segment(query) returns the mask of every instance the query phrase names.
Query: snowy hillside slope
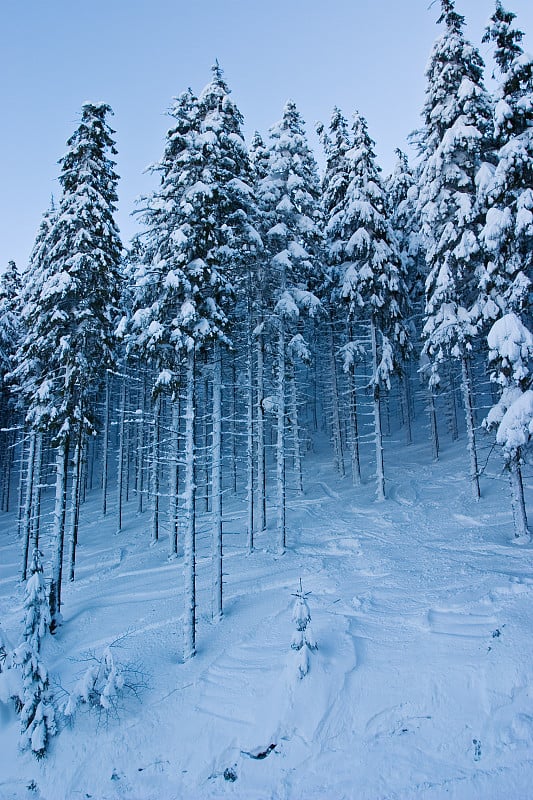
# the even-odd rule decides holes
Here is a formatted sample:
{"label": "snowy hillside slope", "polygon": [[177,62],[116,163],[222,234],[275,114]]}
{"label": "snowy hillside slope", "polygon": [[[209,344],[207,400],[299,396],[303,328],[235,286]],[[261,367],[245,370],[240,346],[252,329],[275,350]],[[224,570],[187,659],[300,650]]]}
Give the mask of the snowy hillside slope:
{"label": "snowy hillside slope", "polygon": [[[209,517],[201,517],[199,528],[199,621],[197,657],[182,664],[182,559],[167,561],[167,540],[148,548],[148,522],[129,506],[124,529],[116,535],[113,519],[102,520],[96,495],[83,510],[77,579],[64,590],[64,626],[43,646],[43,658],[54,681],[69,692],[87,665],[83,660],[89,652],[99,656],[110,643],[116,663],[141,665],[148,686],[122,702],[116,716],[78,710],[72,725],[65,725],[42,761],[18,753],[18,724],[13,712],[0,703],[0,800],[78,800],[179,800],[222,798],[247,800],[405,800],[409,798],[469,800],[528,799],[533,794],[532,546],[514,544],[507,481],[485,476],[480,503],[472,501],[463,441],[444,447],[440,462],[432,464],[427,442],[407,447],[399,440],[386,442],[387,500],[375,503],[372,479],[357,489],[334,473],[326,446],[307,455],[305,494],[289,496],[287,553],[275,555],[273,530],[258,536],[255,553],[245,555],[245,503],[228,496],[225,501],[225,616],[220,622],[211,622]],[[3,629],[14,645],[21,634],[22,590],[17,581],[19,554],[13,514],[0,520],[0,616]],[[310,653],[310,673],[299,681],[291,644],[291,610],[301,577],[319,650]],[[533,484],[526,477],[528,506],[532,517]]]}

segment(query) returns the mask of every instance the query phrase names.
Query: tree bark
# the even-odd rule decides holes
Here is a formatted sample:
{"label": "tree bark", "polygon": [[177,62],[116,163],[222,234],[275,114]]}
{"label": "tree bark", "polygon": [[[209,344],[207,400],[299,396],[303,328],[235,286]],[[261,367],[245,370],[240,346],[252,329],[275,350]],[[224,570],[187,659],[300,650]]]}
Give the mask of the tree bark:
{"label": "tree bark", "polygon": [[520,453],[519,449],[508,464],[511,489],[512,504],[515,535],[516,538],[527,538],[529,534],[528,527],[523,485],[520,462]]}
{"label": "tree bark", "polygon": [[278,552],[281,554],[285,552],[286,540],[286,479],[285,456],[285,399],[286,369],[285,338],[284,321],[280,318],[279,323],[277,365],[278,369],[277,382],[277,426],[276,459],[277,501],[277,526]]}
{"label": "tree bark", "polygon": [[160,430],[161,408],[161,395],[159,392],[154,400],[153,409],[153,420],[152,443],[151,462],[150,466],[151,470],[151,485],[152,507],[151,530],[151,543],[154,544],[158,541],[159,535],[159,516],[160,494],[160,456],[159,452],[160,446]]}
{"label": "tree bark", "polygon": [[170,448],[170,473],[169,492],[170,496],[169,501],[169,554],[171,558],[176,557],[178,552],[178,495],[179,479],[179,427],[180,409],[179,396],[174,396],[172,400],[171,417]]}
{"label": "tree bark", "polygon": [[470,476],[472,493],[475,500],[479,500],[480,494],[477,453],[475,433],[475,427],[472,389],[468,359],[464,356],[461,360],[462,382],[463,399],[464,403],[468,444],[468,449],[470,460]]}
{"label": "tree bark", "polygon": [[266,459],[265,436],[265,422],[263,402],[264,398],[264,346],[263,335],[259,334],[257,340],[257,478],[258,522],[258,527],[259,531],[265,531],[267,522],[266,511]]}
{"label": "tree bark", "polygon": [[[246,483],[247,505],[247,547],[248,553],[252,553],[254,546],[254,529],[255,525],[254,512],[254,401],[252,322],[250,318],[247,324],[247,345],[246,354],[247,394],[246,417],[247,436],[246,441]],[[251,310],[249,307],[249,315],[251,315]]]}
{"label": "tree bark", "polygon": [[22,559],[21,568],[21,581],[25,581],[27,577],[29,551],[30,547],[32,504],[34,479],[36,440],[38,435],[35,430],[31,430],[29,436],[29,444],[27,460],[26,478],[25,482],[26,486],[25,492],[24,509],[21,528],[23,541]]}
{"label": "tree bark", "polygon": [[[383,437],[381,421],[380,394],[380,388],[374,377],[374,400],[373,404],[374,416],[375,439],[376,461],[376,497],[379,502],[385,500],[385,483],[384,470],[383,447]],[[378,365],[378,355],[377,332],[374,320],[371,320],[371,337],[372,349],[373,375],[376,376]]]}
{"label": "tree bark", "polygon": [[303,495],[303,489],[302,458],[301,454],[298,413],[297,392],[294,364],[291,364],[289,369],[290,397],[290,415],[293,434],[294,460],[294,467],[296,478],[297,494]]}
{"label": "tree bark", "polygon": [[196,568],[195,505],[196,490],[195,481],[195,462],[196,458],[195,447],[195,357],[194,348],[187,353],[186,376],[185,435],[184,518],[185,523],[184,538],[185,615],[184,620],[184,661],[192,658],[196,652]]}
{"label": "tree bark", "polygon": [[104,423],[103,438],[102,463],[102,513],[105,517],[107,513],[108,474],[109,462],[109,436],[110,414],[110,386],[111,380],[109,370],[106,371],[105,388]]}
{"label": "tree bark", "polygon": [[66,507],[66,496],[69,446],[69,438],[66,436],[61,439],[57,447],[55,472],[56,476],[55,501],[54,506],[52,540],[53,544],[52,565],[52,573],[49,597],[51,622],[50,629],[53,634],[61,622],[61,591],[63,560],[63,553]]}
{"label": "tree bark", "polygon": [[77,547],[80,499],[81,477],[82,465],[83,437],[82,420],[79,424],[78,435],[75,446],[71,490],[71,498],[68,540],[69,550],[68,564],[69,570],[68,579],[73,582],[75,575],[76,547]]}
{"label": "tree bark", "polygon": [[221,350],[219,342],[215,341],[213,348],[213,376],[212,399],[212,469],[211,474],[212,496],[212,557],[213,579],[213,596],[212,613],[214,619],[220,619],[223,614],[223,586],[222,582],[223,568],[222,523],[222,493],[221,472],[222,450],[222,381]]}
{"label": "tree bark", "polygon": [[342,478],[345,478],[345,468],[343,447],[341,425],[337,374],[333,325],[331,318],[326,324],[327,330],[329,357],[331,394],[332,412],[332,433],[336,468]]}
{"label": "tree bark", "polygon": [[435,403],[435,398],[433,390],[430,388],[428,391],[428,411],[430,422],[431,439],[433,460],[438,460],[439,456],[439,441],[437,419]]}

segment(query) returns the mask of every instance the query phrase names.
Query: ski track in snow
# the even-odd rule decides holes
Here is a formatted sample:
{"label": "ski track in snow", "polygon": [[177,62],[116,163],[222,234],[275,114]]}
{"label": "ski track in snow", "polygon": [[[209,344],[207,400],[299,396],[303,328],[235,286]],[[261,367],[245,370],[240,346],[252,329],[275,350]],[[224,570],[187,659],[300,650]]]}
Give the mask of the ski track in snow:
{"label": "ski track in snow", "polygon": [[[83,511],[76,581],[63,589],[64,624],[57,636],[47,641],[43,652],[50,671],[68,689],[83,669],[83,654],[96,653],[121,637],[114,649],[117,662],[143,663],[148,683],[140,701],[128,700],[115,720],[79,712],[72,728],[64,728],[43,763],[17,753],[17,725],[12,713],[0,705],[0,800],[73,800],[92,797],[96,800],[198,800],[227,797],[242,800],[441,800],[529,799],[533,772],[533,714],[531,650],[533,583],[531,547],[512,545],[511,517],[506,484],[483,485],[485,497],[476,505],[465,490],[466,457],[459,442],[440,463],[428,467],[421,449],[401,447],[401,459],[386,458],[388,500],[377,504],[370,479],[357,488],[336,476],[327,462],[309,455],[305,495],[288,496],[288,550],[282,557],[275,553],[275,509],[269,504],[269,530],[257,535],[255,553],[245,554],[244,502],[225,496],[225,617],[217,623],[211,620],[209,514],[200,518],[198,541],[198,653],[192,661],[182,664],[183,559],[167,560],[167,539],[149,548],[146,516],[137,518],[128,505],[123,532],[115,533],[113,517],[101,520],[97,493]],[[9,515],[1,522],[8,544],[0,547],[0,612],[3,626],[14,641],[20,626],[22,593],[17,581],[18,547]],[[300,577],[308,598],[318,651],[310,653],[310,672],[302,681],[295,678],[291,608]]]}

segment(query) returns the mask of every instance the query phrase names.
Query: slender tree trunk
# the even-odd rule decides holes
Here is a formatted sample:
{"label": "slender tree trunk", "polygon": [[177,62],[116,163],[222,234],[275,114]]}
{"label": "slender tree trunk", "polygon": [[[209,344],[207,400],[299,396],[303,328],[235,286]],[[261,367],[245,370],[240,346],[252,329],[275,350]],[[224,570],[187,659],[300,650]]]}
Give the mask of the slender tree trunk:
{"label": "slender tree trunk", "polygon": [[145,457],[144,453],[145,447],[145,419],[147,407],[146,390],[146,379],[143,375],[141,394],[141,405],[140,412],[137,417],[137,467],[136,478],[137,500],[137,515],[143,514],[144,483],[145,463]]}
{"label": "slender tree trunk", "polygon": [[236,495],[237,491],[237,383],[236,356],[234,355],[231,362],[232,378],[232,383],[230,396],[231,400],[230,419],[231,433],[230,433],[231,461],[231,485],[233,494]]}
{"label": "slender tree trunk", "polygon": [[25,497],[21,528],[22,532],[23,544],[21,571],[21,581],[25,581],[27,577],[28,562],[30,543],[31,529],[32,503],[34,479],[36,440],[38,435],[35,430],[31,430],[29,436],[29,444],[27,460]]}
{"label": "slender tree trunk", "polygon": [[19,443],[20,453],[19,471],[18,494],[17,532],[19,538],[22,536],[23,526],[24,506],[25,468],[25,437],[24,430],[22,430]]}
{"label": "slender tree trunk", "polygon": [[41,486],[42,474],[43,450],[43,434],[39,431],[36,435],[35,454],[34,460],[35,462],[33,479],[33,483],[31,507],[31,530],[30,553],[39,546],[39,542],[41,515],[40,511],[41,505],[41,496],[42,490]]}
{"label": "slender tree trunk", "polygon": [[179,397],[177,395],[172,398],[171,419],[170,454],[169,517],[169,554],[171,558],[176,557],[178,552],[178,487],[179,465],[179,429],[180,407]]}
{"label": "slender tree trunk", "polygon": [[333,327],[333,323],[330,319],[326,324],[327,329],[329,358],[331,389],[332,415],[332,430],[335,460],[335,465],[341,477],[345,477],[345,468],[340,415],[340,403],[339,399],[336,360]]}
{"label": "slender tree trunk", "polygon": [[470,477],[473,496],[475,500],[479,500],[480,496],[479,477],[478,471],[477,452],[475,434],[475,426],[473,404],[473,397],[469,366],[467,359],[464,356],[461,360],[463,399],[464,403],[470,462]]}
{"label": "slender tree trunk", "polygon": [[264,343],[262,334],[259,334],[257,341],[257,476],[258,510],[259,515],[258,526],[259,531],[264,531],[267,525],[266,516],[266,459],[265,436],[265,425],[263,401],[264,399]]}
{"label": "slender tree trunk", "polygon": [[65,524],[69,439],[65,436],[58,444],[56,456],[56,483],[52,538],[53,543],[52,566],[52,573],[49,596],[51,622],[50,629],[53,634],[61,622],[61,591],[63,560],[63,551]]}
{"label": "slender tree trunk", "polygon": [[194,348],[187,355],[186,376],[185,435],[185,465],[184,508],[185,527],[184,534],[184,568],[185,590],[184,641],[184,659],[188,660],[194,656],[196,651],[196,551],[195,498],[196,494],[195,477],[195,461],[196,457],[195,448],[195,357]]}
{"label": "slender tree trunk", "polygon": [[355,366],[352,365],[349,372],[350,388],[350,411],[351,433],[351,455],[352,481],[354,486],[359,486],[361,483],[361,469],[360,458],[359,433],[357,407],[357,396],[355,370]]}
{"label": "slender tree trunk", "polygon": [[453,442],[458,439],[458,425],[457,404],[454,373],[452,366],[448,363],[447,375],[448,373],[449,391],[447,395],[448,411],[448,421]]}
{"label": "slender tree trunk", "polygon": [[126,379],[123,375],[122,380],[119,418],[119,442],[117,462],[117,508],[118,520],[117,529],[119,532],[122,528],[123,518],[124,486],[124,470],[125,448],[125,425],[126,403],[126,396],[127,392],[126,385]]}
{"label": "slender tree trunk", "polygon": [[520,451],[518,450],[514,457],[510,461],[508,465],[510,481],[512,502],[513,518],[516,538],[527,538],[529,534],[528,527],[523,485],[520,463]]}
{"label": "slender tree trunk", "polygon": [[277,358],[278,362],[277,389],[277,426],[276,459],[277,499],[277,507],[278,517],[277,521],[278,551],[281,554],[285,552],[286,540],[286,479],[285,456],[285,396],[286,374],[285,336],[284,321],[279,319],[278,350]]}
{"label": "slender tree trunk", "polygon": [[222,449],[222,381],[221,352],[220,343],[216,341],[213,347],[213,378],[212,401],[212,506],[212,555],[213,577],[213,618],[220,619],[223,614],[223,586],[222,581],[223,569],[222,524],[222,494],[221,471]]}
{"label": "slender tree trunk", "polygon": [[406,430],[406,444],[412,444],[412,433],[411,416],[410,405],[411,407],[410,398],[410,378],[407,372],[401,377],[401,391],[402,403],[404,411],[404,423]]}
{"label": "slender tree trunk", "polygon": [[160,467],[159,463],[161,410],[161,394],[159,393],[154,401],[153,409],[154,413],[153,420],[152,446],[151,465],[151,484],[152,506],[151,533],[151,544],[157,543],[159,536],[159,516],[160,494]]}
{"label": "slender tree trunk", "polygon": [[124,477],[125,490],[124,492],[126,504],[130,498],[131,466],[131,427],[130,422],[131,416],[129,412],[131,405],[131,391],[127,391],[124,419],[125,426],[124,431]]}
{"label": "slender tree trunk", "polygon": [[[374,415],[375,437],[376,459],[376,496],[378,501],[385,500],[385,482],[384,471],[383,448],[383,438],[381,422],[380,395],[380,387],[376,381],[374,384]],[[373,376],[377,375],[378,359],[377,332],[374,321],[372,318],[371,324],[372,359],[373,361]]]}
{"label": "slender tree trunk", "polygon": [[312,363],[312,421],[313,429],[315,433],[318,431],[318,363],[319,359],[318,354],[318,345],[317,326],[315,322],[313,326],[314,352],[315,356]]}
{"label": "slender tree trunk", "polygon": [[68,537],[69,553],[68,563],[69,571],[69,581],[73,581],[75,576],[76,546],[77,548],[79,516],[83,445],[83,435],[82,422],[80,422],[74,453],[74,461],[71,488],[71,497],[69,527]]}
{"label": "slender tree trunk", "polygon": [[11,481],[11,475],[13,460],[14,431],[10,429],[5,433],[5,450],[3,466],[3,480],[2,503],[2,510],[9,513],[10,505]]}
{"label": "slender tree trunk", "polygon": [[247,421],[246,458],[246,469],[247,477],[246,481],[247,503],[247,547],[248,553],[252,553],[254,546],[254,529],[255,525],[254,512],[254,398],[253,363],[253,348],[251,314],[251,309],[249,309],[249,321],[247,324],[247,351],[246,349],[247,397],[246,415]]}
{"label": "slender tree trunk", "polygon": [[435,404],[435,398],[433,390],[429,387],[428,392],[428,411],[430,422],[431,439],[433,460],[438,460],[439,456],[439,440],[436,409]]}
{"label": "slender tree trunk", "polygon": [[103,438],[102,463],[102,513],[105,517],[107,513],[108,474],[109,460],[109,437],[110,415],[110,386],[111,380],[109,370],[106,371],[105,388],[104,423]]}
{"label": "slender tree trunk", "polygon": [[[204,500],[205,504],[204,509],[206,512],[210,512],[210,504],[211,500],[210,495],[210,469],[209,446],[209,431],[208,416],[207,412],[209,400],[209,387],[208,370],[204,368],[204,375],[203,388],[204,392],[203,403],[203,414],[201,418],[202,422],[202,451],[203,457],[202,459],[205,495],[204,493]],[[207,353],[205,363],[207,366]],[[199,403],[196,408],[200,408]]]}
{"label": "slender tree trunk", "polygon": [[303,495],[303,490],[302,458],[301,453],[298,412],[297,391],[295,375],[295,365],[291,363],[289,371],[290,395],[290,417],[292,422],[294,455],[294,466],[296,477],[297,490],[298,494]]}

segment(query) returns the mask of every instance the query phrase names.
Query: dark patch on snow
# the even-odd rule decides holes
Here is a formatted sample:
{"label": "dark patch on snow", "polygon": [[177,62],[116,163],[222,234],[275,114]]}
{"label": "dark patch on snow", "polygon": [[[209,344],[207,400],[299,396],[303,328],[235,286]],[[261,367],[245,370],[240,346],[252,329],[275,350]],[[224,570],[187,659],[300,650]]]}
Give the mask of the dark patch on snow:
{"label": "dark patch on snow", "polygon": [[480,740],[474,739],[473,738],[474,752],[474,761],[479,761],[481,757],[481,744]]}
{"label": "dark patch on snow", "polygon": [[254,753],[247,751],[241,751],[242,754],[256,760],[261,760],[267,757],[275,748],[277,744],[271,743],[266,749]]}

